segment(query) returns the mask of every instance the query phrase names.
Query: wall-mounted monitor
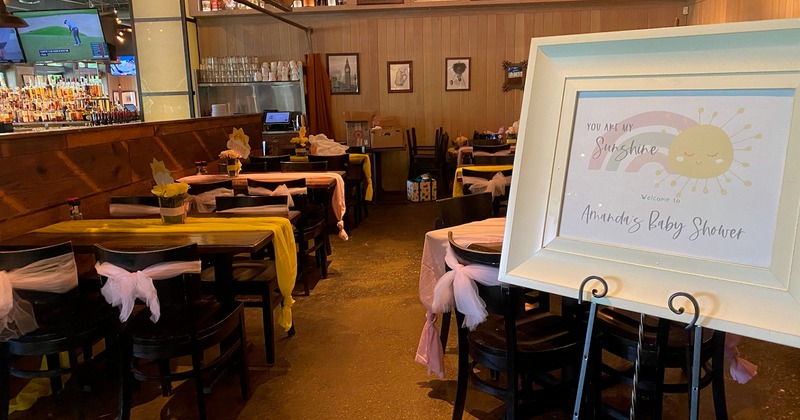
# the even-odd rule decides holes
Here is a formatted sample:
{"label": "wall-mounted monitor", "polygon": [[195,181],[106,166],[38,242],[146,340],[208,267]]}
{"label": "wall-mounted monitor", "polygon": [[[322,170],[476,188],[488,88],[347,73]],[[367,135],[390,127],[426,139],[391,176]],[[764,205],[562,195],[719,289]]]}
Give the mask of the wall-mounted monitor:
{"label": "wall-mounted monitor", "polygon": [[5,63],[20,63],[25,61],[25,57],[18,39],[15,29],[11,28],[0,28],[0,62]]}
{"label": "wall-mounted monitor", "polygon": [[109,58],[108,49],[104,37],[97,9],[75,9],[73,10],[33,11],[16,12],[15,15],[25,20],[29,26],[25,28],[18,28],[19,37],[22,47],[29,62],[41,61],[102,60]]}
{"label": "wall-mounted monitor", "polygon": [[135,56],[119,56],[120,64],[111,63],[109,66],[111,75],[117,76],[132,75],[136,75]]}

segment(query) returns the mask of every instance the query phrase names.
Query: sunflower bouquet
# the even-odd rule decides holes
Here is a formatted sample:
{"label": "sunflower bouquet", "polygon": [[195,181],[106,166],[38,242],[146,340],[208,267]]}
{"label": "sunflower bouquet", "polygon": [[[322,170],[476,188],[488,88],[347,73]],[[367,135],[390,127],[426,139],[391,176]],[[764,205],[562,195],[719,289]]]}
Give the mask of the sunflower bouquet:
{"label": "sunflower bouquet", "polygon": [[295,137],[291,138],[290,142],[294,144],[298,147],[306,148],[309,143],[309,139],[306,135],[306,129],[305,127],[301,127],[299,131],[298,137]]}
{"label": "sunflower bouquet", "polygon": [[185,223],[186,212],[184,205],[189,186],[186,182],[175,182],[163,162],[158,161],[154,158],[152,163],[150,164],[156,185],[152,188],[151,192],[158,198],[161,211],[162,220],[166,223],[172,224],[177,223]]}

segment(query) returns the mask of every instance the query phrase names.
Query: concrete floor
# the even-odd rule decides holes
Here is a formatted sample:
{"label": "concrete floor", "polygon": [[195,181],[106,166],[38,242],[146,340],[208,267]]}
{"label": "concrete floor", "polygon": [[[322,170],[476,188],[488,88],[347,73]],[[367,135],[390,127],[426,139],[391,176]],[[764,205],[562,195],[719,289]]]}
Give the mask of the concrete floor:
{"label": "concrete floor", "polygon": [[[297,334],[293,339],[281,334],[277,347],[278,362],[272,367],[265,366],[260,316],[257,310],[248,309],[247,328],[252,345],[250,349],[252,396],[249,401],[242,401],[236,376],[225,377],[216,384],[207,402],[211,419],[445,419],[451,416],[455,390],[456,341],[451,339],[446,354],[446,376],[444,380],[426,374],[425,368],[413,360],[424,319],[424,310],[418,301],[417,281],[424,233],[432,227],[435,210],[433,203],[399,203],[371,206],[369,218],[352,233],[348,243],[332,237],[333,252],[328,279],[318,282],[310,297],[299,297],[293,309]],[[759,373],[750,383],[742,385],[727,381],[728,408],[732,419],[800,419],[800,350],[744,338],[740,348],[741,354],[759,365]],[[177,386],[173,397],[161,398],[158,385],[144,385],[134,397],[133,419],[191,419],[196,417],[193,384],[185,383]],[[40,399],[30,410],[12,414],[11,419],[73,418],[71,397],[65,393]],[[89,418],[114,418],[116,400],[114,380],[100,375],[87,407]],[[469,388],[465,418],[496,419],[502,416],[503,402]],[[686,418],[688,403],[685,396],[667,396],[665,404],[665,419]],[[701,418],[713,418],[710,391],[704,390],[701,397]],[[610,400],[625,404],[628,391],[620,389],[604,394]],[[569,418],[568,413],[557,412],[541,418]]]}

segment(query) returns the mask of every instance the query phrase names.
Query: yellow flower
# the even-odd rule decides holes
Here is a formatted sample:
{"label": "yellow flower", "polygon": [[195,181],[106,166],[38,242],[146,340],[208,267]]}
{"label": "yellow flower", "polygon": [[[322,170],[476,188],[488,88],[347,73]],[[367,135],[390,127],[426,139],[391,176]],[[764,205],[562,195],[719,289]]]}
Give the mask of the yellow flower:
{"label": "yellow flower", "polygon": [[181,182],[176,183],[172,183],[168,184],[156,185],[151,191],[154,195],[165,198],[174,197],[179,195],[183,195],[187,194],[189,187],[188,183]]}
{"label": "yellow flower", "polygon": [[299,131],[299,137],[301,138],[305,138],[307,133],[306,128],[305,126],[302,126]]}
{"label": "yellow flower", "polygon": [[224,159],[237,159],[243,157],[239,153],[233,150],[229,149],[222,151],[219,156]]}

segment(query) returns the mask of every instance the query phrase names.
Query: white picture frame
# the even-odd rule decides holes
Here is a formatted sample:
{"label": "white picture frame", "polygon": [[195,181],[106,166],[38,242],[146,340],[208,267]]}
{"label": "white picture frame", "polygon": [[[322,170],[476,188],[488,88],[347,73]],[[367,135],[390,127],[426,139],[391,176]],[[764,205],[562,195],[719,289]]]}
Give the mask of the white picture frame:
{"label": "white picture frame", "polygon": [[[522,109],[500,273],[500,281],[576,298],[581,280],[592,275],[603,277],[609,284],[608,295],[600,302],[620,308],[688,322],[692,317],[671,313],[666,302],[674,292],[688,292],[699,300],[699,325],[800,348],[800,251],[800,185],[792,181],[800,178],[800,41],[800,23],[796,20],[772,21],[711,25],[541,38],[533,38]],[[766,187],[774,189],[775,214],[764,216],[764,226],[774,226],[771,243],[764,266],[739,264],[726,260],[724,249],[721,258],[703,258],[698,250],[685,253],[660,249],[657,241],[651,246],[588,237],[572,225],[573,236],[562,235],[569,223],[566,211],[574,197],[567,198],[569,174],[582,171],[571,149],[580,141],[574,124],[581,116],[579,95],[588,92],[649,92],[696,91],[716,92],[775,89],[791,91],[793,103],[779,123],[788,137],[777,144],[785,146],[785,163],[777,169],[780,180]],[[723,208],[728,199],[710,193],[707,206],[696,205],[698,211],[740,212],[744,206]],[[607,188],[608,203],[631,200],[624,186]],[[590,299],[590,290],[600,288],[593,280],[583,292],[584,298]],[[692,306],[681,298],[675,303],[692,313]],[[746,197],[737,196],[734,202],[751,206]],[[659,111],[662,105],[653,105],[650,110]]]}

